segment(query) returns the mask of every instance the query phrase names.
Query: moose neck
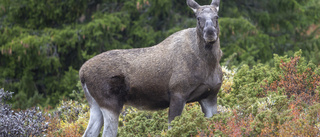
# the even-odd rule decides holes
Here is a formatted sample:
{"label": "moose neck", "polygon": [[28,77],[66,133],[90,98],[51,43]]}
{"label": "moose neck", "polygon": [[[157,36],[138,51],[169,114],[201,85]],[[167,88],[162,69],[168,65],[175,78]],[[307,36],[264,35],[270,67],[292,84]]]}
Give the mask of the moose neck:
{"label": "moose neck", "polygon": [[208,64],[209,65],[215,67],[217,63],[219,63],[221,56],[220,50],[220,46],[219,37],[216,42],[210,43],[206,42],[203,37],[202,31],[198,28],[196,28],[197,34],[197,43],[199,51],[199,56],[205,60]]}

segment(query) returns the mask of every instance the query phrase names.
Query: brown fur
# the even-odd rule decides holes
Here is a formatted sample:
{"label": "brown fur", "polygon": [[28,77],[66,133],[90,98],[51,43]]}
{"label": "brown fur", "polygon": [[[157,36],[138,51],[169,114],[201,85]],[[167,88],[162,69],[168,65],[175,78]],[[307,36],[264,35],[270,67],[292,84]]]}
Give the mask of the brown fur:
{"label": "brown fur", "polygon": [[[196,28],[189,29],[183,30],[172,35],[158,45],[149,48],[122,50],[114,50],[105,52],[89,60],[81,67],[80,76],[82,83],[87,83],[90,93],[96,99],[101,106],[108,105],[102,102],[110,96],[115,96],[115,97],[123,100],[123,103],[128,103],[135,106],[140,107],[142,106],[151,109],[156,109],[150,103],[150,101],[159,101],[169,102],[169,86],[182,88],[181,85],[188,86],[194,84],[203,84],[207,76],[213,73],[215,69],[220,69],[220,67],[214,67],[218,65],[222,53],[218,41],[213,45],[211,50],[206,50],[203,42],[201,47],[197,46],[195,38]],[[110,89],[122,89],[119,91],[111,91],[113,94],[105,93]],[[185,91],[178,91],[186,96],[190,94]],[[214,84],[210,84],[210,87],[215,87]],[[221,71],[217,72],[220,76]],[[143,98],[143,96],[147,96],[147,98]],[[102,98],[101,102],[98,98]],[[120,85],[124,87],[117,87]]]}
{"label": "brown fur", "polygon": [[[197,28],[191,28],[179,31],[173,34],[157,45],[146,48],[119,50],[112,50],[100,54],[87,61],[81,68],[79,73],[81,82],[86,84],[91,95],[100,107],[106,108],[116,113],[120,113],[121,109],[124,104],[133,106],[140,109],[155,110],[170,107],[169,112],[169,123],[176,116],[181,114],[184,104],[188,102],[199,101],[206,99],[212,100],[212,104],[216,104],[217,98],[216,96],[221,86],[222,78],[222,72],[219,63],[222,53],[220,46],[219,38],[212,42],[208,42],[204,40],[203,31],[205,28],[201,27],[198,22]],[[217,16],[217,11],[212,5],[202,6],[198,6],[196,16],[202,15],[202,12],[211,11],[210,16]],[[197,7],[193,0],[189,0],[187,4]],[[219,36],[219,26],[214,30]],[[205,109],[202,110],[207,113]]]}

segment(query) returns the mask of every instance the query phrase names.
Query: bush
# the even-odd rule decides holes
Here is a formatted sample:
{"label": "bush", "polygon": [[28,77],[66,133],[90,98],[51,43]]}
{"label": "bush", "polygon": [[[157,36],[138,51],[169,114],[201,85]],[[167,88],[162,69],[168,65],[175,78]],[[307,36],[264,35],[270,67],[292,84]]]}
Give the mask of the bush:
{"label": "bush", "polygon": [[[319,94],[319,67],[307,62],[300,56],[302,52],[297,52],[293,58],[285,56],[282,57],[275,55],[274,60],[274,68],[268,65],[258,64],[252,67],[244,66],[238,69],[229,70],[223,66],[224,80],[221,90],[218,95],[218,108],[219,114],[215,115],[211,118],[205,118],[198,103],[191,103],[187,104],[183,111],[182,115],[175,118],[169,126],[168,121],[167,109],[153,112],[145,111],[138,111],[134,108],[125,106],[119,118],[118,136],[212,136],[320,136],[320,103],[317,94]],[[49,136],[78,136],[82,135],[86,128],[89,117],[88,106],[76,101],[60,101],[59,107],[55,110],[56,118],[51,119],[48,132]],[[79,101],[84,96],[74,91],[74,97]],[[173,127],[168,131],[168,126]]]}
{"label": "bush", "polygon": [[159,135],[164,132],[164,130],[168,128],[167,119],[167,115],[166,111],[158,111],[154,112],[144,111],[138,111],[135,109],[131,107],[126,107],[122,113],[119,120],[119,124],[118,135],[121,136],[129,136],[127,137],[136,136],[144,136],[148,135],[149,136],[154,136]]}
{"label": "bush", "polygon": [[215,115],[209,123],[209,132],[199,132],[199,135],[237,136],[320,136],[319,119],[320,114],[319,97],[319,86],[320,82],[319,75],[319,65],[318,67],[310,62],[308,62],[301,56],[302,52],[300,51],[294,54],[296,55],[290,58],[286,56],[280,57],[275,54],[274,61],[274,68],[267,65],[259,64],[252,67],[251,69],[245,65],[240,68],[234,76],[231,88],[228,92],[224,92],[227,88],[223,88],[219,94],[219,103],[224,106],[228,106],[232,107],[232,113],[225,113],[222,115]]}
{"label": "bush", "polygon": [[[305,103],[310,104],[314,103],[315,102],[320,102],[319,93],[320,93],[318,89],[317,88],[319,87],[320,83],[320,74],[316,73],[319,72],[319,68],[315,68],[313,64],[306,64],[304,60],[299,56],[295,56],[295,57],[286,62],[282,60],[281,59],[281,63],[279,66],[281,73],[281,75],[279,75],[279,80],[274,81],[264,86],[265,92],[261,93],[262,96],[265,96],[269,91],[274,92],[279,92],[279,94],[283,94],[288,96],[288,98],[293,97],[297,99],[295,100],[300,100]],[[265,82],[268,83],[268,81]]]}
{"label": "bush", "polygon": [[7,137],[28,136],[42,136],[46,135],[44,134],[48,127],[48,123],[44,121],[46,120],[46,119],[44,115],[39,108],[40,107],[36,107],[22,111],[14,111],[11,109],[11,105],[6,104],[6,100],[7,102],[12,96],[13,92],[7,92],[9,91],[4,92],[4,89],[0,89],[0,110],[1,108],[0,115],[0,136]]}
{"label": "bush", "polygon": [[77,101],[69,100],[67,101],[61,101],[57,108],[56,109],[53,113],[53,115],[49,117],[48,122],[50,123],[49,126],[48,135],[51,136],[81,136],[84,132],[86,128],[89,121],[89,106],[86,104],[82,104]]}

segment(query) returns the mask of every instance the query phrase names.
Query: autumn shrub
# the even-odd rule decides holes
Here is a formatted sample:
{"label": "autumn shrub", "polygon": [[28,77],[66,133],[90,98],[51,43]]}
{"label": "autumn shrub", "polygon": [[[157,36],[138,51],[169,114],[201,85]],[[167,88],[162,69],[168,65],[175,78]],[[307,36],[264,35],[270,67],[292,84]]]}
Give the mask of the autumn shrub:
{"label": "autumn shrub", "polygon": [[[258,99],[248,107],[245,105],[238,104],[240,105],[229,109],[229,110],[214,116],[208,121],[209,125],[207,131],[205,132],[198,130],[198,135],[203,136],[214,136],[212,135],[219,136],[257,136],[261,134],[261,129],[264,129],[266,127],[263,122],[265,122],[267,117],[269,117],[272,113],[277,107],[281,109],[284,103],[287,102],[286,97],[282,96],[271,95],[268,97]],[[267,122],[272,122],[272,120],[268,120]],[[277,115],[278,113],[274,114]]]}
{"label": "autumn shrub", "polygon": [[[218,96],[218,110],[220,113],[215,115],[211,118],[205,118],[201,110],[199,103],[192,103],[186,104],[181,116],[177,117],[168,125],[168,109],[153,112],[149,111],[140,111],[133,107],[125,106],[122,111],[119,118],[118,136],[158,136],[167,136],[171,137],[180,136],[320,136],[320,103],[317,101],[319,92],[319,85],[318,77],[320,73],[319,66],[306,62],[301,56],[301,51],[296,53],[294,57],[281,56],[275,55],[274,60],[274,67],[267,65],[260,64],[250,67],[245,65],[237,69],[230,69],[223,67],[224,77],[223,84]],[[59,107],[55,109],[56,118],[51,119],[48,131],[48,136],[79,136],[83,134],[87,125],[89,118],[88,106],[78,101],[60,101]],[[81,100],[82,95],[77,95],[79,92],[74,92],[76,100]],[[167,130],[170,125],[171,129]]]}
{"label": "autumn shrub", "polygon": [[[309,104],[320,101],[319,94],[319,89],[316,89],[319,87],[320,81],[320,74],[316,72],[320,69],[315,67],[309,67],[313,64],[310,65],[303,62],[303,59],[301,62],[301,56],[295,56],[288,61],[286,62],[282,60],[281,59],[281,63],[279,66],[281,72],[283,72],[279,76],[279,80],[274,81],[264,86],[265,91],[260,95],[266,95],[268,91],[275,92],[279,92],[279,94],[283,94],[288,96],[288,98],[292,97],[294,96],[297,100],[301,100],[306,103]],[[302,65],[306,65],[307,67],[302,69]]]}
{"label": "autumn shrub", "polygon": [[224,87],[219,94],[219,104],[232,109],[232,113],[229,112],[213,116],[208,127],[209,131],[205,132],[198,130],[198,135],[201,136],[284,136],[320,136],[319,119],[319,114],[320,108],[319,103],[319,67],[309,62],[306,62],[299,51],[291,58],[286,56],[282,56],[275,55],[274,60],[274,67],[270,67],[269,65],[257,64],[251,68],[245,65],[238,69],[233,78],[231,88],[227,93]]}
{"label": "autumn shrub", "polygon": [[53,115],[49,114],[51,115],[46,115],[47,122],[49,123],[47,131],[47,135],[50,137],[57,136],[58,134],[59,129],[60,131],[60,127],[58,126],[61,120],[60,120],[58,116],[54,115]]}
{"label": "autumn shrub", "polygon": [[[260,127],[260,136],[266,136],[270,135],[277,136],[320,136],[319,119],[313,116],[320,116],[320,108],[319,104],[316,104],[308,108],[304,108],[298,105],[300,104],[296,102],[290,102],[292,103],[288,103],[289,108],[285,111],[277,111],[275,110],[265,115],[264,120],[259,119],[261,129]],[[310,118],[310,112],[314,114]],[[256,122],[252,125],[257,126]]]}
{"label": "autumn shrub", "polygon": [[[293,104],[290,105],[291,112],[289,113],[290,119],[290,120],[285,121],[285,122],[277,128],[279,128],[279,132],[278,130],[280,136],[319,136],[320,134],[320,130],[319,126],[320,122],[319,120],[320,112],[320,108],[319,104],[314,105],[306,110],[302,110],[306,108],[301,108],[297,105]],[[310,112],[313,112],[311,111],[315,112],[317,117],[314,117],[310,116]]]}
{"label": "autumn shrub", "polygon": [[89,107],[87,104],[79,103],[78,101],[70,100],[64,101],[62,100],[58,106],[51,114],[48,118],[49,126],[48,133],[47,131],[48,136],[79,136],[83,135],[84,132],[87,126],[89,118]]}
{"label": "autumn shrub", "polygon": [[289,108],[279,111],[274,108],[270,110],[264,110],[254,115],[252,113],[248,114],[245,114],[235,108],[231,113],[224,113],[222,116],[221,114],[214,116],[211,120],[206,122],[207,127],[207,131],[202,131],[198,129],[198,136],[320,136],[320,131],[319,124],[320,108],[319,104],[313,105],[307,110],[302,109],[294,103],[288,103]]}
{"label": "autumn shrub", "polygon": [[209,132],[205,133],[203,132],[199,132],[199,135],[204,136],[242,136],[247,135],[253,130],[250,128],[250,124],[253,120],[254,119],[252,115],[250,115],[247,117],[243,117],[237,114],[238,112],[235,110],[233,110],[232,113],[226,114],[229,117],[224,117],[220,116],[214,117],[214,120],[210,121],[209,124],[210,125],[208,128]]}

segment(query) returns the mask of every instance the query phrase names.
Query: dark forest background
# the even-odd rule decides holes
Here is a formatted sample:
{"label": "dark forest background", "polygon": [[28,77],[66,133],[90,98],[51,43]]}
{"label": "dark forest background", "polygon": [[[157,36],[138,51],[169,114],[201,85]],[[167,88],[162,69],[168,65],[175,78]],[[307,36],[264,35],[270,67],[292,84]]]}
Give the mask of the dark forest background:
{"label": "dark forest background", "polygon": [[[193,12],[186,4],[186,0],[54,0],[0,0],[0,88],[14,92],[13,99],[13,107],[22,109],[37,105],[45,106],[49,105],[54,106],[64,98],[73,98],[72,91],[77,90],[79,85],[78,70],[85,61],[98,54],[111,49],[123,49],[147,47],[157,44],[176,31],[196,26],[196,21]],[[230,67],[239,67],[245,64],[249,67],[260,63],[273,65],[273,54],[293,56],[294,52],[302,49],[302,55],[309,61],[317,65],[320,65],[320,0],[221,0],[219,16],[221,48],[224,54],[221,64]],[[196,0],[200,5],[209,4],[210,0]]]}

